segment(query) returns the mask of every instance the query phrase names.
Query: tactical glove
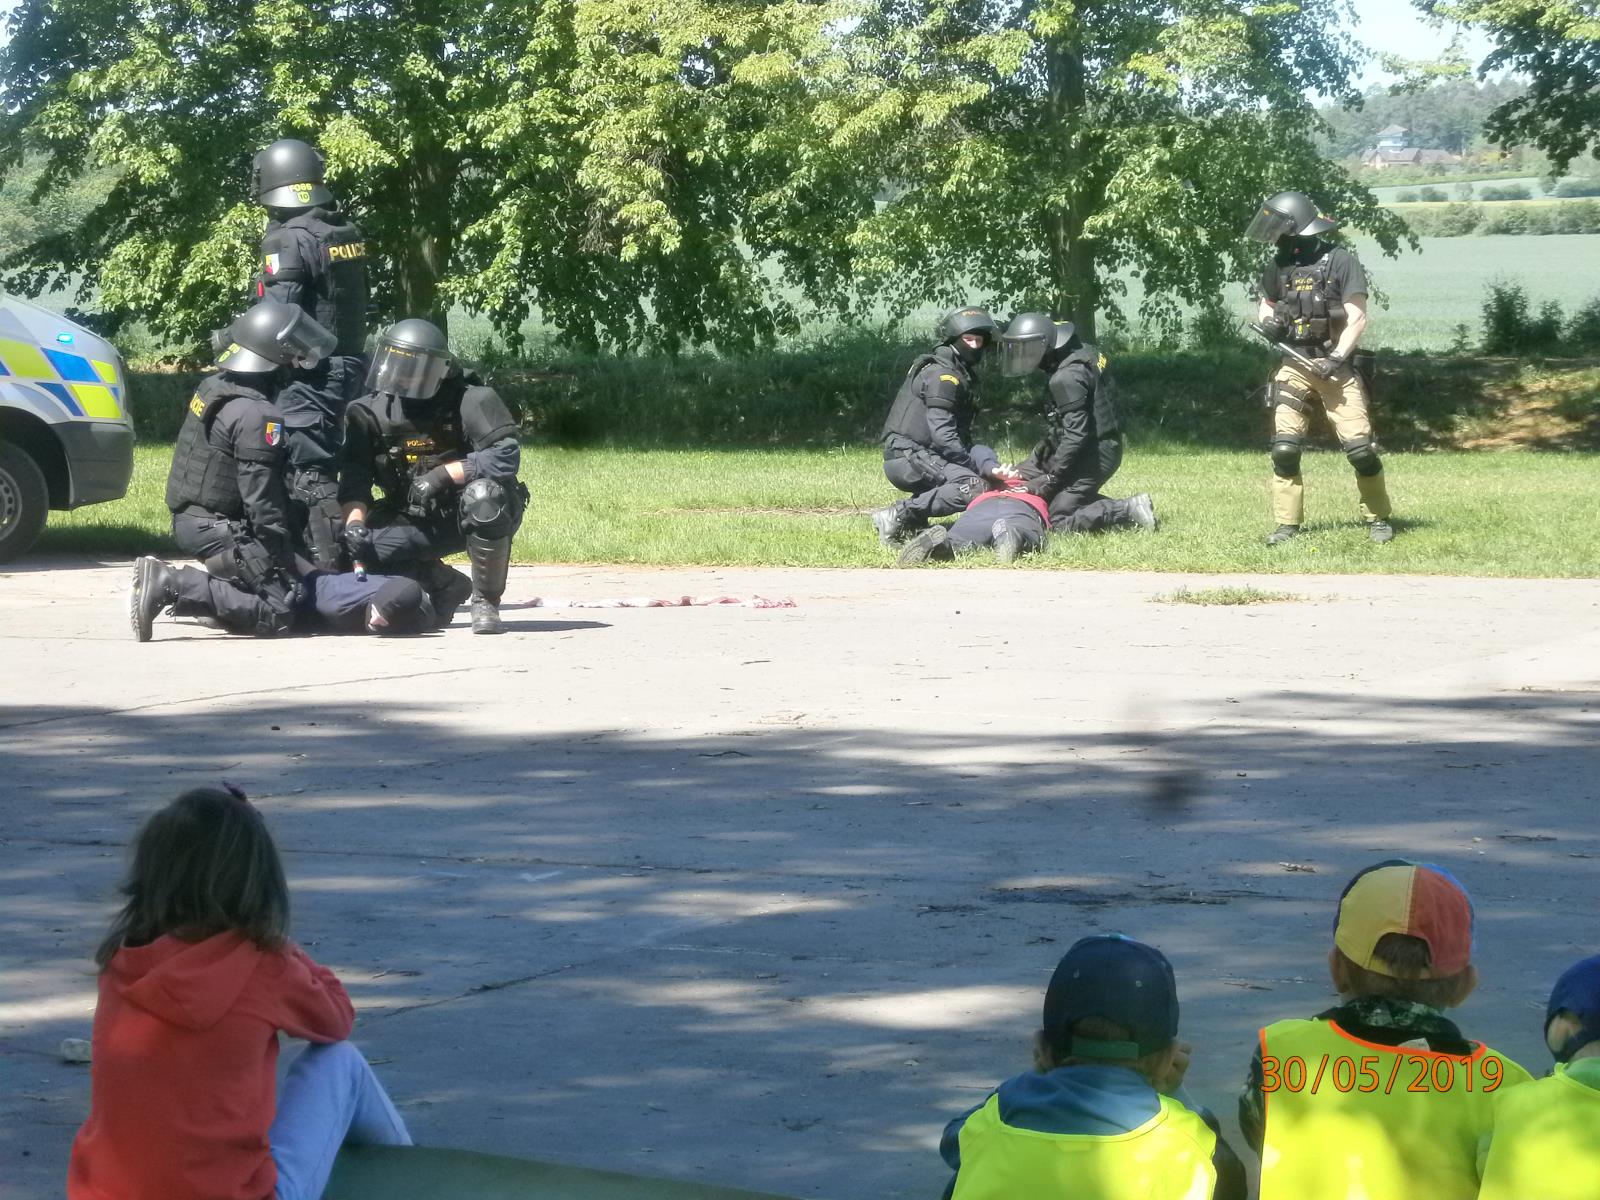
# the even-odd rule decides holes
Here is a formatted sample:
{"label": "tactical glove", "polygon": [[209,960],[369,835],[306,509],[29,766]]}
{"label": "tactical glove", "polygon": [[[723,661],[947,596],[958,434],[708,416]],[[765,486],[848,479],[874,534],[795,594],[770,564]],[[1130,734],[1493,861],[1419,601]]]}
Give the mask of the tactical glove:
{"label": "tactical glove", "polygon": [[1313,359],[1312,368],[1318,376],[1324,379],[1331,379],[1346,366],[1344,358],[1334,355]]}
{"label": "tactical glove", "polygon": [[425,473],[416,477],[411,481],[407,506],[409,510],[420,513],[436,506],[444,493],[448,490],[452,483],[446,467],[441,465]]}
{"label": "tactical glove", "polygon": [[352,521],[346,523],[342,533],[343,545],[354,566],[361,567],[370,559],[372,550],[372,538],[370,530],[364,521]]}
{"label": "tactical glove", "polygon": [[1259,323],[1258,327],[1265,338],[1270,342],[1281,342],[1287,336],[1288,328],[1284,323],[1274,318]]}

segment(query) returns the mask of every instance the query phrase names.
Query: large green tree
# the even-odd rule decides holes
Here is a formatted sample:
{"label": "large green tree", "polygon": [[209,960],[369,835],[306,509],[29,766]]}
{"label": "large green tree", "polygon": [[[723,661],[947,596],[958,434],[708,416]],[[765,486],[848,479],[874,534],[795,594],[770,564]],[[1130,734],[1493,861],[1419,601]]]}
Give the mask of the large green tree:
{"label": "large green tree", "polygon": [[1491,71],[1511,69],[1529,80],[1528,90],[1498,106],[1488,117],[1485,129],[1497,142],[1509,146],[1531,144],[1544,152],[1558,175],[1571,161],[1586,154],[1600,159],[1600,0],[1416,0],[1417,6],[1429,14],[1481,30],[1494,47],[1479,67],[1480,78]]}
{"label": "large green tree", "polygon": [[882,139],[888,200],[849,234],[864,284],[902,306],[932,294],[974,292],[1002,304],[1051,306],[1093,336],[1101,314],[1123,315],[1119,271],[1142,279],[1144,316],[1171,325],[1184,304],[1207,304],[1227,281],[1245,278],[1259,267],[1259,248],[1243,244],[1240,234],[1262,196],[1285,188],[1308,191],[1325,207],[1395,248],[1403,227],[1317,151],[1317,96],[1352,102],[1360,50],[1343,30],[1351,15],[1346,0],[1259,3],[1254,0],[1116,0],[1094,4],[1062,0],[898,0],[882,5],[847,38],[852,55],[884,94],[879,107],[900,134]]}
{"label": "large green tree", "polygon": [[[235,309],[248,282],[263,216],[248,197],[251,152],[277,136],[302,136],[326,150],[332,183],[365,228],[377,253],[380,304],[388,313],[442,316],[453,301],[489,313],[512,341],[532,305],[578,344],[760,343],[796,320],[785,273],[812,290],[838,289],[842,258],[803,237],[809,212],[838,206],[840,195],[819,193],[806,148],[828,132],[815,124],[815,107],[837,47],[828,30],[852,10],[831,0],[361,0],[21,0],[0,56],[0,169],[18,164],[25,151],[45,156],[42,193],[66,186],[88,168],[110,172],[116,183],[87,219],[11,256],[12,281],[35,289],[75,278],[113,309],[141,315],[165,336],[191,340]],[[870,206],[870,189],[856,181],[854,202]]]}

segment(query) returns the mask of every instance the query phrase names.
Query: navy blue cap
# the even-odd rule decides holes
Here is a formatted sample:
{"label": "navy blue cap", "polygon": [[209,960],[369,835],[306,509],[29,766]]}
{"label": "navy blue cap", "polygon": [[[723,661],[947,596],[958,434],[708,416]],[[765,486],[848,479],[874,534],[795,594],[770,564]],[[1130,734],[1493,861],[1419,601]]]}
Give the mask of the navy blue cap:
{"label": "navy blue cap", "polygon": [[[1074,944],[1058,964],[1046,992],[1043,1014],[1044,1033],[1064,1052],[1093,1058],[1132,1060],[1165,1049],[1178,1034],[1179,1011],[1173,967],[1159,950],[1121,934],[1088,936]],[[1092,1016],[1127,1028],[1131,1041],[1109,1041],[1071,1036],[1071,1029],[1078,1021]]]}
{"label": "navy blue cap", "polygon": [[1600,954],[1578,962],[1561,975],[1552,991],[1547,1007],[1545,1027],[1547,1037],[1550,1025],[1559,1014],[1566,1012],[1579,1019],[1581,1027],[1563,1046],[1555,1050],[1556,1061],[1566,1063],[1577,1050],[1590,1042],[1600,1040]]}

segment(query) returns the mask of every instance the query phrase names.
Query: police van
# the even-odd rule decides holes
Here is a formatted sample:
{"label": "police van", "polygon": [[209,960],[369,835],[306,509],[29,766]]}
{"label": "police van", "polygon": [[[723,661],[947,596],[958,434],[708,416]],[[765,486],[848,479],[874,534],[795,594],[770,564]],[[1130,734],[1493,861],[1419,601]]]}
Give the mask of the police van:
{"label": "police van", "polygon": [[65,510],[124,496],[132,473],[134,432],[128,404],[125,366],[115,347],[90,331],[46,309],[0,292],[0,563],[24,554],[44,529],[49,509]]}

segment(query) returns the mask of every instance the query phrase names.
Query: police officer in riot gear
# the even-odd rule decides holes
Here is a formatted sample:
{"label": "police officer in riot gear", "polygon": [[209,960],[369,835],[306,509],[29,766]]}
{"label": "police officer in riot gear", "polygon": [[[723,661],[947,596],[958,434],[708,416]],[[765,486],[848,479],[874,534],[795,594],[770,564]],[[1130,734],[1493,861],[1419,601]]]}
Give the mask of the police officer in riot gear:
{"label": "police officer in riot gear", "polygon": [[1382,543],[1392,540],[1391,507],[1370,421],[1367,382],[1355,368],[1356,346],[1367,325],[1367,283],[1363,268],[1352,252],[1325,239],[1338,223],[1320,213],[1310,197],[1300,192],[1280,192],[1263,202],[1246,230],[1246,237],[1274,247],[1276,252],[1259,285],[1258,322],[1267,336],[1292,347],[1314,361],[1310,368],[1287,354],[1271,385],[1273,432],[1271,445],[1273,510],[1278,526],[1266,541],[1275,546],[1299,534],[1305,512],[1301,456],[1313,412],[1323,408],[1356,474],[1361,510],[1372,541]]}
{"label": "police officer in riot gear", "polygon": [[[470,592],[472,632],[485,635],[504,631],[498,609],[506,583],[512,537],[521,522],[528,491],[517,479],[521,455],[515,420],[498,394],[456,363],[441,331],[426,320],[406,319],[390,327],[380,339],[367,380],[367,393],[348,407],[339,496],[344,507],[346,547],[353,561],[413,574],[429,590],[444,625]],[[472,564],[471,584],[439,560],[465,548]],[[384,499],[374,503],[374,486],[382,490]]]}
{"label": "police officer in riot gear", "polygon": [[1126,500],[1110,499],[1100,491],[1119,468],[1122,460],[1121,419],[1106,359],[1095,346],[1082,343],[1072,322],[1057,322],[1046,313],[1024,313],[1013,318],[998,341],[1002,374],[1014,378],[1037,368],[1047,376],[1047,427],[1042,439],[1016,472],[1030,493],[1048,501],[1051,529],[1057,533],[1082,532],[1125,526],[1153,530],[1157,524],[1150,496],[1142,493]]}
{"label": "police officer in riot gear", "polygon": [[283,138],[256,154],[253,173],[256,198],[269,212],[269,220],[261,245],[260,296],[300,307],[337,337],[333,353],[314,367],[294,370],[277,398],[284,417],[290,470],[289,487],[295,523],[303,531],[317,567],[333,570],[341,563],[336,473],[344,408],[360,393],[366,370],[364,355],[370,294],[364,233],[337,209],[333,195],[325,185],[323,155],[303,141]]}
{"label": "police officer in riot gear", "polygon": [[970,442],[975,405],[972,372],[993,342],[996,326],[987,309],[967,305],[945,314],[937,328],[938,346],[913,361],[897,393],[882,430],[885,475],[894,486],[910,497],[871,513],[880,541],[886,546],[927,525],[930,518],[958,514],[984,487],[984,478],[1003,479],[1006,472],[991,449]]}
{"label": "police officer in riot gear", "polygon": [[169,579],[141,566],[133,612],[136,635],[148,641],[150,620],[164,607],[214,617],[227,629],[271,637],[289,630],[299,596],[285,482],[285,421],[272,399],[286,368],[306,368],[322,360],[336,344],[334,336],[300,309],[264,300],[236,319],[230,327],[231,341],[217,360],[218,372],[203,379],[192,399],[178,437],[165,493],[178,546],[204,563],[205,572],[186,567]]}

